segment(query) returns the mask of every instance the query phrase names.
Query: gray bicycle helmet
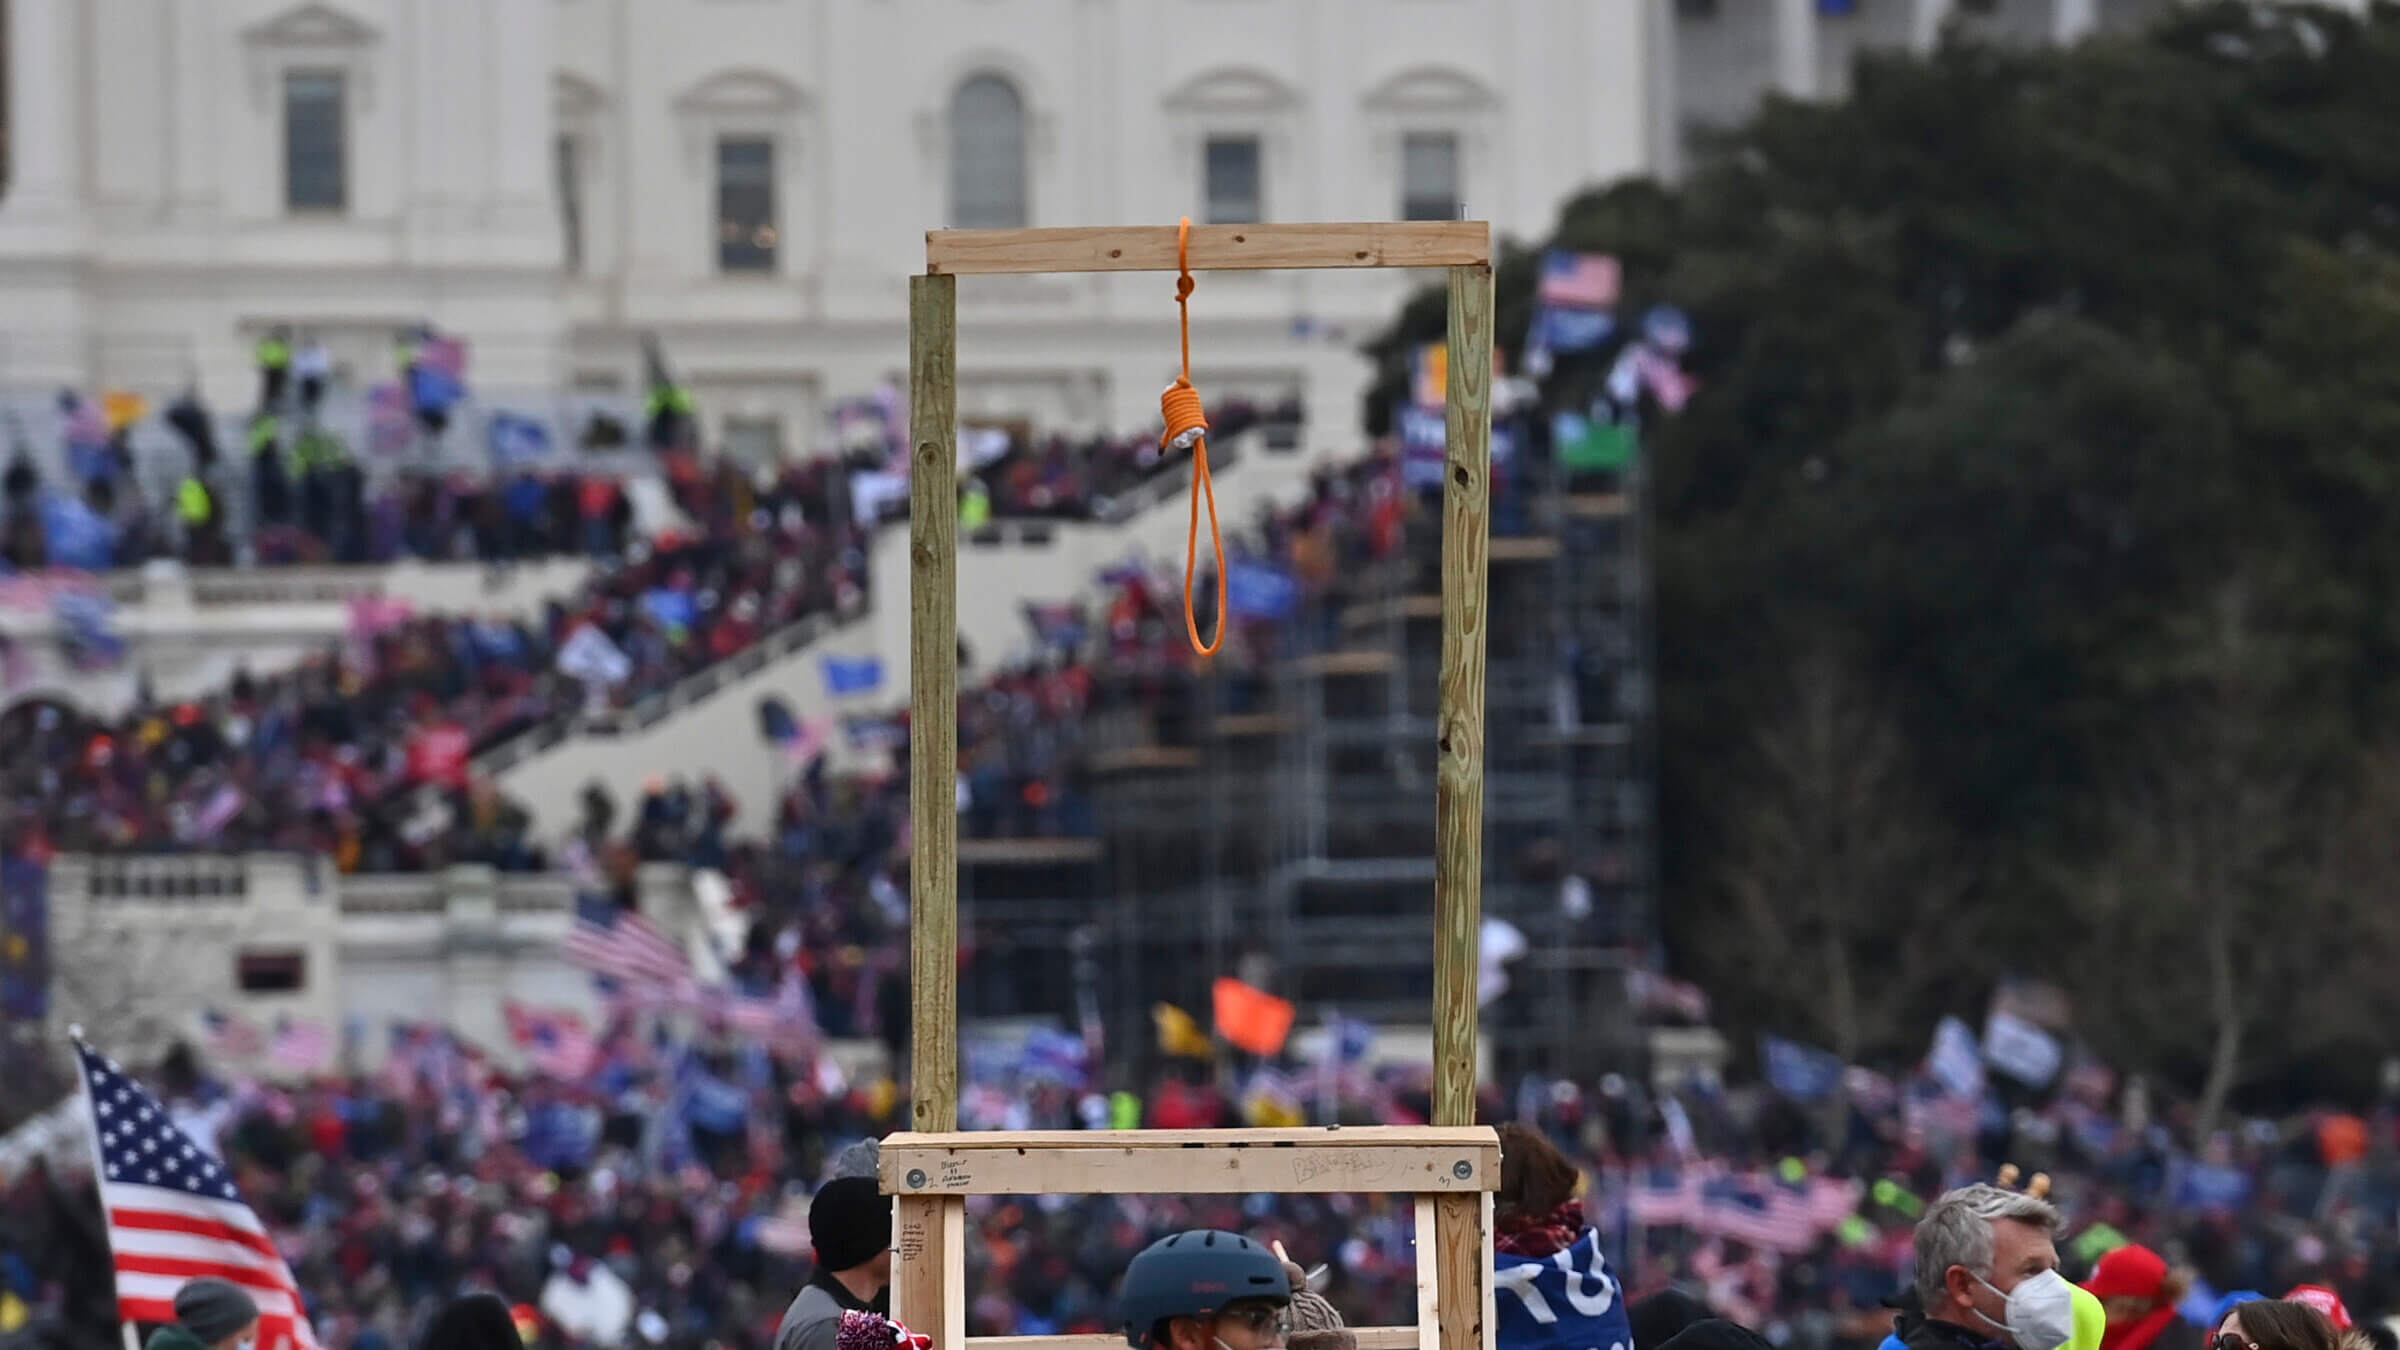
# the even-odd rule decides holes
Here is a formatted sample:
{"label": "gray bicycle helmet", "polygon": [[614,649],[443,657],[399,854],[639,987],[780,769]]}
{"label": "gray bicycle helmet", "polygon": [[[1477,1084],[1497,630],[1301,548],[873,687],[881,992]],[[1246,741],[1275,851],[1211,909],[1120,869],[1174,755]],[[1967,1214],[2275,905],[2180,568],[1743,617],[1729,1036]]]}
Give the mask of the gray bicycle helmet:
{"label": "gray bicycle helmet", "polygon": [[1182,1232],[1157,1241],[1136,1256],[1127,1268],[1120,1295],[1120,1306],[1127,1342],[1136,1350],[1151,1350],[1154,1330],[1164,1321],[1174,1317],[1207,1315],[1236,1300],[1262,1300],[1287,1305],[1292,1294],[1283,1262],[1268,1249],[1235,1233],[1207,1229]]}

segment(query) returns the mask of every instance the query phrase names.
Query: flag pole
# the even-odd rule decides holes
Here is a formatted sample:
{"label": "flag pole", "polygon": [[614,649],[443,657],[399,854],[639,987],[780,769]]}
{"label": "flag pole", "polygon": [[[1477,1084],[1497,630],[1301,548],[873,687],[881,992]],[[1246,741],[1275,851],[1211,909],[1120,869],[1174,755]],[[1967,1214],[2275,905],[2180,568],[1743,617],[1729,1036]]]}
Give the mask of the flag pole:
{"label": "flag pole", "polygon": [[[106,1203],[101,1187],[105,1172],[99,1136],[100,1130],[96,1105],[91,1096],[90,1078],[81,1061],[81,1052],[87,1048],[82,1027],[79,1023],[69,1025],[68,1033],[77,1053],[76,1073],[79,1091],[85,1106],[85,1116],[91,1127],[87,1139],[92,1154],[94,1192],[102,1208],[104,1240],[107,1238]],[[137,1330],[131,1321],[121,1319],[119,1324],[124,1350],[141,1350]],[[115,1288],[115,1276],[112,1245],[111,1279],[113,1296]]]}

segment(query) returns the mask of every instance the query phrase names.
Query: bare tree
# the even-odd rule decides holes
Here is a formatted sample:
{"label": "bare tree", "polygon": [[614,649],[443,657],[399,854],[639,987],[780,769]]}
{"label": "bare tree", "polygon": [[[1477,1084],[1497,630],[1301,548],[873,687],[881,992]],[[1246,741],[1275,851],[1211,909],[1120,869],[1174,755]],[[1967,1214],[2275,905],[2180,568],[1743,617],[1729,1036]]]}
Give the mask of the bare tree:
{"label": "bare tree", "polygon": [[1901,731],[1842,658],[1822,644],[1796,662],[1783,706],[1757,737],[1754,777],[1732,816],[1732,835],[1719,880],[1731,903],[1712,953],[1782,1026],[1806,1029],[1849,1063],[1871,1043],[1897,1035],[1910,1007],[1956,973],[1958,925],[1927,920],[1951,908],[1968,888],[1969,871],[1920,793]]}
{"label": "bare tree", "polygon": [[2196,1125],[2212,1130],[2227,1100],[2259,1063],[2259,1037],[2271,1024],[2281,1051],[2299,1052],[2330,1028],[2295,1013],[2354,962],[2365,922],[2389,923],[2366,912],[2362,892],[2339,875],[2346,831],[2323,775],[2300,748],[2281,646],[2257,624],[2250,588],[2237,580],[2220,589],[2193,641],[2181,682],[2187,687],[2174,726],[2123,774],[2110,814],[2112,845],[2083,897],[2095,940],[2078,946],[2086,967],[2081,984],[2108,1014],[2101,1022],[2123,1053],[2159,1066],[2204,1063]]}

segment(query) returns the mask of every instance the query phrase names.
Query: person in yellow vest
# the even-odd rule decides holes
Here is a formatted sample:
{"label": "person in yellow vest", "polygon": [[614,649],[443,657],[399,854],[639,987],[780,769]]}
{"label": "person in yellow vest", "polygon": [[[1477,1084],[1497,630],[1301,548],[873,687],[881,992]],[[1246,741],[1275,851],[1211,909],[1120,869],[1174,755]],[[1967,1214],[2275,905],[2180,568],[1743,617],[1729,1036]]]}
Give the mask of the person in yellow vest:
{"label": "person in yellow vest", "polygon": [[177,512],[185,534],[187,560],[195,564],[204,565],[222,562],[221,520],[213,492],[197,474],[187,474],[178,485],[176,493]]}
{"label": "person in yellow vest", "polygon": [[277,326],[260,339],[254,350],[254,357],[260,378],[260,392],[259,407],[262,412],[274,410],[281,405],[288,385],[292,360],[289,328]]}
{"label": "person in yellow vest", "polygon": [[989,493],[980,479],[970,478],[962,490],[959,525],[962,532],[970,532],[980,528],[989,522],[992,514],[992,505]]}

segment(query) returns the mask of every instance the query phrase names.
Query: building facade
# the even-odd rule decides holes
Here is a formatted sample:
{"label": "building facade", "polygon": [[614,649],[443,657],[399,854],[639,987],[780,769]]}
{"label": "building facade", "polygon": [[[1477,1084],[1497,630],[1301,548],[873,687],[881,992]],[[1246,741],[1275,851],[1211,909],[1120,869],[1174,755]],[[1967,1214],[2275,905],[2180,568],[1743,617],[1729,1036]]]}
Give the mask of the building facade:
{"label": "building facade", "polygon": [[[202,386],[223,405],[248,399],[250,346],[280,324],[320,336],[353,384],[387,376],[394,330],[427,321],[465,337],[479,389],[637,392],[649,336],[698,397],[714,437],[742,449],[802,454],[821,442],[824,405],[905,373],[905,287],[929,227],[1481,217],[1507,236],[1538,236],[1568,194],[1654,165],[1668,10],[1636,0],[68,0],[5,0],[7,186],[0,215],[0,388]],[[1172,285],[1155,276],[975,278],[961,286],[961,415],[1072,429],[1126,429],[1150,421],[1176,359]],[[1347,441],[1365,371],[1354,352],[1414,279],[1402,274],[1210,274],[1194,299],[1195,376],[1210,396],[1306,397]]]}

